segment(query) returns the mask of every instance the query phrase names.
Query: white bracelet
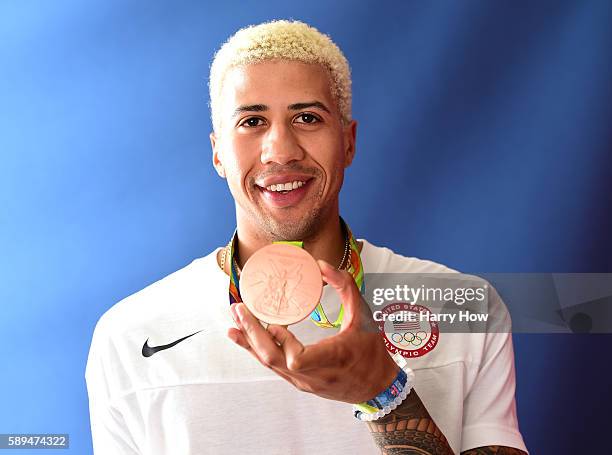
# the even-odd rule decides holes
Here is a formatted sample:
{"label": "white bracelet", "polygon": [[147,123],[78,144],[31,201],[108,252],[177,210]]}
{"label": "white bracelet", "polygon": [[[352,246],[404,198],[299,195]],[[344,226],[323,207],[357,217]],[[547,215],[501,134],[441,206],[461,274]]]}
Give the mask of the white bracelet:
{"label": "white bracelet", "polygon": [[374,413],[363,412],[354,405],[353,410],[355,417],[363,421],[371,421],[376,420],[388,414],[399,406],[406,398],[410,392],[414,384],[415,373],[407,366],[407,362],[398,352],[391,357],[396,363],[406,374],[407,379],[402,391],[396,396],[394,400],[383,408]]}

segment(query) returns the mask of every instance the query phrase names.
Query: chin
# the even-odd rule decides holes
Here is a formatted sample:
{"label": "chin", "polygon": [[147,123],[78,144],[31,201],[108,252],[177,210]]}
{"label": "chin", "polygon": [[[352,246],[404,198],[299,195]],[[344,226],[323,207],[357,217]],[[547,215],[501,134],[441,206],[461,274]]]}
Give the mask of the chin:
{"label": "chin", "polygon": [[297,217],[291,216],[284,220],[276,220],[269,218],[262,219],[265,231],[269,233],[273,240],[282,240],[286,241],[297,240],[302,240],[308,238],[313,237],[320,227],[321,223],[317,212],[309,212],[307,217]]}

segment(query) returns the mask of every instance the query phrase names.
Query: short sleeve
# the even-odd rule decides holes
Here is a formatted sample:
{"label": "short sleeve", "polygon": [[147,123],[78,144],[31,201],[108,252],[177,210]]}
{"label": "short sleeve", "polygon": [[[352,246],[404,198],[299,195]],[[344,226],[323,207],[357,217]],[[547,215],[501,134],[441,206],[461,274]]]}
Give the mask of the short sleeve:
{"label": "short sleeve", "polygon": [[108,353],[109,349],[109,341],[99,323],[94,332],[87,363],[85,375],[88,390],[90,419],[94,454],[105,455],[109,454],[122,455],[141,455],[120,410],[112,406],[109,382],[107,378],[112,368]]}
{"label": "short sleeve", "polygon": [[[489,330],[485,337],[482,359],[477,376],[464,401],[464,422],[462,436],[461,451],[480,447],[496,445],[516,448],[528,452],[518,426],[515,397],[515,377],[514,356],[511,332],[511,322],[509,313],[503,302],[492,287],[492,292],[490,296],[490,313],[495,313],[497,320],[503,321],[503,325],[498,325],[494,330]],[[502,331],[502,326],[507,329]]]}

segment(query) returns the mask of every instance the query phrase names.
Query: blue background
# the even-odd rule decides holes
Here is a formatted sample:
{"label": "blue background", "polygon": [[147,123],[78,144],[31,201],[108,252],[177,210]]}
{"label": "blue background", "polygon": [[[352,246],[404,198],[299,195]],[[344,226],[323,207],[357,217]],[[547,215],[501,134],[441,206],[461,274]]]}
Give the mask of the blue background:
{"label": "blue background", "polygon": [[[239,27],[275,18],[300,18],[331,34],[353,66],[354,116],[359,122],[357,159],[349,170],[342,197],[342,212],[357,235],[405,254],[431,259],[465,271],[512,272],[612,272],[612,2],[608,1],[286,1],[159,2],[6,0],[0,3],[0,302],[0,432],[60,432],[71,434],[71,454],[91,453],[84,371],[92,331],[99,316],[113,304],[226,242],[234,227],[233,202],[224,182],[213,173],[208,135],[210,130],[206,80],[214,49]],[[532,454],[588,453],[608,446],[610,335],[514,335],[520,427]]]}

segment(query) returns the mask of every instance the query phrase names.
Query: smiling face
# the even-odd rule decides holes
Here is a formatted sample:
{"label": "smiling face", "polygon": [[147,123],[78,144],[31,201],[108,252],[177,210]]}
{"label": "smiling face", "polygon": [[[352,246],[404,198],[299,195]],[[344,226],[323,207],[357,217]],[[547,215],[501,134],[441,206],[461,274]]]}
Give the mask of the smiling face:
{"label": "smiling face", "polygon": [[354,121],[344,125],[331,89],[329,72],[320,65],[289,61],[267,61],[231,69],[224,78],[219,111],[220,128],[211,135],[214,167],[227,182],[236,204],[236,213],[239,231],[270,240],[301,240],[314,237],[326,222],[337,223],[338,209],[338,195],[343,182],[344,170],[351,162],[354,155],[356,125]]}

